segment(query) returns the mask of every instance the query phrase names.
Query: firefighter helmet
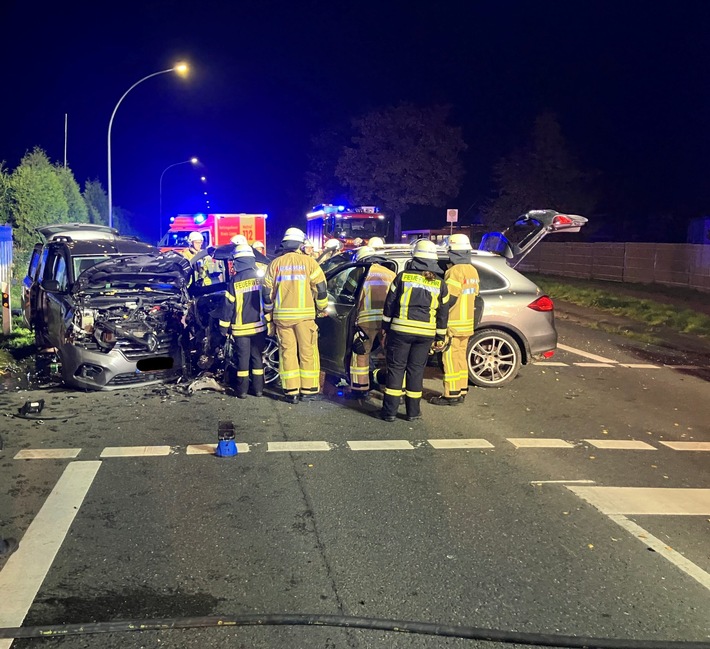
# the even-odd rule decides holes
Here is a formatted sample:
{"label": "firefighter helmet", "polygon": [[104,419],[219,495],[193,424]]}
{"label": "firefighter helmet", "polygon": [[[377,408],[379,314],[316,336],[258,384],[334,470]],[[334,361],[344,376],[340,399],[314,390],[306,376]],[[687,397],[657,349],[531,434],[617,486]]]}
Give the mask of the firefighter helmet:
{"label": "firefighter helmet", "polygon": [[254,252],[251,246],[248,245],[248,243],[243,243],[241,244],[237,244],[232,256],[233,258],[254,257]]}
{"label": "firefighter helmet", "polygon": [[251,247],[257,250],[261,251],[265,250],[265,245],[262,241],[256,240]]}
{"label": "firefighter helmet", "polygon": [[451,251],[471,251],[472,247],[469,239],[467,235],[459,233],[450,236],[449,240],[448,249]]}
{"label": "firefighter helmet", "polygon": [[436,245],[430,240],[423,239],[417,241],[413,247],[412,252],[412,256],[417,259],[437,260],[438,257]]}
{"label": "firefighter helmet", "polygon": [[191,242],[200,241],[204,241],[203,237],[201,233],[196,231],[192,231],[188,236],[188,241]]}
{"label": "firefighter helmet", "polygon": [[368,240],[368,241],[367,245],[372,248],[378,248],[383,247],[385,246],[385,242],[382,238],[378,237],[373,237]]}
{"label": "firefighter helmet", "polygon": [[342,248],[342,244],[340,240],[333,238],[325,241],[324,248],[328,250],[338,250]]}
{"label": "firefighter helmet", "polygon": [[306,241],[306,237],[305,233],[301,230],[295,227],[291,227],[286,230],[283,237],[282,242],[296,242],[302,244]]}
{"label": "firefighter helmet", "polygon": [[354,261],[360,261],[366,257],[370,256],[376,253],[375,249],[369,246],[363,246],[357,250],[354,257]]}
{"label": "firefighter helmet", "polygon": [[244,235],[240,234],[235,234],[230,240],[230,242],[236,246],[245,245],[249,244],[247,239]]}

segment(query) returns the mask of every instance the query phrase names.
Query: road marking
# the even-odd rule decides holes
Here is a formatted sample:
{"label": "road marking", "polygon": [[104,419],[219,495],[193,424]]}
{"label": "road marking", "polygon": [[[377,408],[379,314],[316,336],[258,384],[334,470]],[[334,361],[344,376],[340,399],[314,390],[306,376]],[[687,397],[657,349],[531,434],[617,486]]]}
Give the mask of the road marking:
{"label": "road marking", "polygon": [[357,451],[386,450],[415,450],[411,443],[405,440],[363,440],[361,441],[348,441],[347,443],[352,450]]}
{"label": "road marking", "polygon": [[534,365],[554,367],[567,367],[570,365],[567,363],[562,362],[542,361],[537,361],[533,362]]}
{"label": "road marking", "polygon": [[559,343],[558,342],[557,348],[568,352],[582,356],[591,360],[596,361],[603,363],[607,363],[616,364],[617,361],[601,356],[597,355],[575,348]]}
{"label": "road marking", "polygon": [[[7,561],[0,574],[0,592],[2,596],[0,607],[0,627],[20,627],[35,598],[90,487],[102,463],[98,461],[76,461],[68,465],[44,504],[20,541],[20,547]],[[0,639],[0,649],[9,649],[13,639]]]}
{"label": "road marking", "polygon": [[292,442],[268,442],[267,447],[267,452],[287,452],[310,451],[330,451],[332,447],[326,441],[294,441]]}
{"label": "road marking", "polygon": [[662,369],[662,367],[658,365],[651,364],[633,363],[628,364],[624,363],[618,364],[623,367],[635,369]]}
{"label": "road marking", "polygon": [[517,448],[574,448],[573,445],[561,439],[549,438],[507,438],[507,440]]}
{"label": "road marking", "polygon": [[600,487],[568,487],[571,491],[606,514],[641,515],[658,515],[662,516],[671,515],[710,515],[710,489],[674,488]]}
{"label": "road marking", "polygon": [[69,448],[67,449],[25,449],[18,452],[13,458],[17,460],[24,459],[64,459],[68,458],[73,459],[79,455],[81,448]]}
{"label": "road marking", "polygon": [[574,362],[573,365],[581,367],[601,368],[602,367],[607,368],[618,367],[618,364],[610,364],[598,362]]}
{"label": "road marking", "polygon": [[622,440],[600,439],[585,439],[584,441],[599,449],[637,450],[651,450],[656,451],[657,449],[653,446],[642,441],[634,440]]}
{"label": "road marking", "polygon": [[681,451],[710,451],[710,442],[671,442],[661,441],[660,443],[674,450]]}
{"label": "road marking", "polygon": [[692,370],[707,369],[707,367],[696,365],[677,365],[665,364],[664,366],[668,368],[679,370]]}
{"label": "road marking", "polygon": [[467,438],[469,439],[430,439],[426,441],[435,449],[448,449],[471,448],[478,449],[485,448],[487,449],[494,448],[493,444],[484,439]]}
{"label": "road marking", "polygon": [[[205,454],[214,455],[218,444],[198,444],[196,445],[188,445],[186,449],[186,455],[194,455]],[[237,453],[246,453],[250,451],[250,445],[246,443],[236,443]]]}
{"label": "road marking", "polygon": [[164,456],[169,455],[171,450],[171,446],[132,446],[130,447],[108,447],[104,448],[100,455],[101,458],[120,457],[135,457]]}
{"label": "road marking", "polygon": [[592,480],[584,479],[579,479],[577,480],[545,480],[531,481],[530,485],[531,484],[535,485],[550,484],[596,484],[596,482]]}

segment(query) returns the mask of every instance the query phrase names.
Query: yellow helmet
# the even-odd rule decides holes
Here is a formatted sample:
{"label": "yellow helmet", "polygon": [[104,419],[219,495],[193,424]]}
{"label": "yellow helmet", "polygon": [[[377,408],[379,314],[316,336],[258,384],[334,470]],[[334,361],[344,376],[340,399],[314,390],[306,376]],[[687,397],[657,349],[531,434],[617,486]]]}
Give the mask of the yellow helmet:
{"label": "yellow helmet", "polygon": [[417,241],[413,247],[412,252],[412,257],[419,259],[437,260],[438,257],[436,245],[430,240],[423,239]]}
{"label": "yellow helmet", "polygon": [[448,249],[451,251],[471,251],[472,247],[469,239],[467,235],[459,233],[457,233],[450,236],[449,240]]}

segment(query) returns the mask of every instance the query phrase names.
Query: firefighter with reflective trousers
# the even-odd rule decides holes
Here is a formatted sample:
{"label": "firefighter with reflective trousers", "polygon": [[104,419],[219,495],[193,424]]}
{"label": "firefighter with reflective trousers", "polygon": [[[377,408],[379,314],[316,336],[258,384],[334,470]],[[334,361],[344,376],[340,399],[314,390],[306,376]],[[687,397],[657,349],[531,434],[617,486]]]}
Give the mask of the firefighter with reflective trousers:
{"label": "firefighter with reflective trousers", "polygon": [[326,280],[322,270],[315,259],[305,254],[304,249],[306,241],[305,234],[297,228],[288,228],[281,243],[281,254],[270,263],[263,281],[263,298],[267,319],[272,318],[279,346],[279,372],[283,391],[287,402],[295,404],[300,400],[312,400],[318,394],[320,383],[320,361],[318,347],[318,328],[315,322],[316,315],[327,308]]}
{"label": "firefighter with reflective trousers", "polygon": [[433,405],[460,405],[464,400],[468,390],[468,369],[467,356],[468,342],[474,331],[475,300],[479,292],[479,273],[471,263],[471,253],[472,249],[468,236],[457,233],[450,237],[448,249],[450,261],[453,265],[446,271],[445,280],[449,294],[449,311],[448,332],[450,344],[442,353],[444,372],[444,394],[429,400]]}
{"label": "firefighter with reflective trousers", "polygon": [[264,385],[263,352],[266,344],[266,326],[261,291],[261,281],[258,276],[253,249],[246,243],[236,245],[233,255],[233,265],[234,273],[226,291],[222,314],[219,324],[221,333],[230,337],[231,361],[236,368],[235,388],[237,397],[244,400],[247,396],[251,376],[253,394],[258,397],[262,396]]}
{"label": "firefighter with reflective trousers", "polygon": [[410,421],[421,419],[421,402],[424,372],[430,350],[441,351],[445,344],[448,322],[448,291],[437,262],[438,256],[435,244],[427,240],[419,240],[413,248],[413,258],[406,269],[397,275],[391,285],[384,305],[383,316],[387,368],[383,404],[380,416],[385,421],[391,422],[395,420],[401,396],[405,395],[406,419]]}
{"label": "firefighter with reflective trousers", "polygon": [[[384,303],[390,286],[395,277],[395,273],[378,262],[383,260],[372,247],[366,246],[358,249],[353,260],[359,262],[364,260],[372,264],[364,270],[366,272],[358,300],[355,324],[356,329],[352,349],[350,368],[350,398],[362,399],[366,397],[370,388],[369,376],[370,364],[370,354],[377,339],[382,345],[382,320]],[[352,277],[352,293],[356,293],[358,281],[362,274],[362,269],[355,267],[344,289],[348,290]]]}

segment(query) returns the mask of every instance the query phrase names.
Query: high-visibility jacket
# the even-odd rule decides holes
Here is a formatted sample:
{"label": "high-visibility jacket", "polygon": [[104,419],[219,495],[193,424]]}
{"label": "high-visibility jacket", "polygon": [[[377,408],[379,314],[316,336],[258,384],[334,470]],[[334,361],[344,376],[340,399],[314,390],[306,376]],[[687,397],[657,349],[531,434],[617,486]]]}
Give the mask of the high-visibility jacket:
{"label": "high-visibility jacket", "polygon": [[448,316],[448,302],[449,298],[446,283],[439,275],[427,280],[422,271],[410,269],[399,273],[392,282],[383,308],[383,328],[396,332],[433,338],[444,338],[447,332]]}
{"label": "high-visibility jacket", "polygon": [[227,289],[221,317],[219,323],[220,328],[224,334],[230,333],[234,336],[250,336],[267,330],[261,291],[261,282],[256,269],[248,269],[236,273],[230,282]]}
{"label": "high-visibility jacket", "polygon": [[367,274],[363,283],[358,305],[356,323],[358,325],[362,325],[368,322],[375,322],[379,324],[382,321],[384,305],[390,286],[396,275],[393,271],[379,264],[373,263],[367,270]]}
{"label": "high-visibility jacket", "polygon": [[464,336],[474,334],[474,312],[475,298],[479,293],[479,274],[475,267],[469,263],[452,265],[445,273],[445,280],[450,297],[450,305],[448,327],[453,335]]}
{"label": "high-visibility jacket", "polygon": [[298,251],[284,253],[271,262],[264,277],[262,294],[266,313],[272,313],[274,322],[294,323],[315,318],[316,310],[321,311],[327,307],[326,281],[322,270],[315,259]]}
{"label": "high-visibility jacket", "polygon": [[[212,258],[207,257],[203,257],[203,259],[199,260],[193,269],[193,273],[188,280],[188,287],[193,283],[193,276],[196,272],[199,285],[206,286],[211,285],[211,280],[207,261]],[[188,247],[182,251],[182,255],[192,263],[192,259],[202,250],[197,250],[191,247]]]}

